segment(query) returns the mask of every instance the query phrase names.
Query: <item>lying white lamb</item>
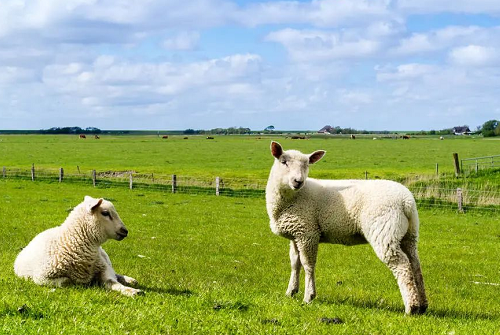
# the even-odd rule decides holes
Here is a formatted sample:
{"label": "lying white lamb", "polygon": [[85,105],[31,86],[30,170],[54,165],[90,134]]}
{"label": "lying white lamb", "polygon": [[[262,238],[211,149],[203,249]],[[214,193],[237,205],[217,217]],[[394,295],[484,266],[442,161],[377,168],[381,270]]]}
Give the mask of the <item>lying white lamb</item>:
{"label": "lying white lamb", "polygon": [[424,313],[428,306],[417,248],[419,220],[415,201],[410,191],[402,185],[395,182],[384,180],[319,180],[308,177],[309,165],[319,161],[326,152],[319,150],[307,155],[295,150],[284,151],[279,143],[271,142],[271,153],[275,157],[266,188],[266,203],[272,231],[276,234],[290,239],[291,276],[286,294],[290,296],[298,292],[300,267],[304,268],[306,282],[304,300],[308,304],[316,295],[314,274],[319,242],[349,245],[369,243],[380,260],[386,264],[397,279],[407,314]]}
{"label": "lying white lamb", "polygon": [[27,279],[31,278],[37,285],[62,286],[72,284],[81,284],[96,283],[103,284],[106,288],[117,291],[125,295],[130,296],[141,294],[141,290],[132,288],[124,285],[138,284],[136,280],[127,276],[116,274],[106,253],[100,246],[108,239],[122,240],[127,236],[128,232],[111,202],[101,199],[96,199],[86,196],[83,202],[73,209],[62,225],[44,231],[37,235],[20,253],[15,260],[14,269],[17,276]]}

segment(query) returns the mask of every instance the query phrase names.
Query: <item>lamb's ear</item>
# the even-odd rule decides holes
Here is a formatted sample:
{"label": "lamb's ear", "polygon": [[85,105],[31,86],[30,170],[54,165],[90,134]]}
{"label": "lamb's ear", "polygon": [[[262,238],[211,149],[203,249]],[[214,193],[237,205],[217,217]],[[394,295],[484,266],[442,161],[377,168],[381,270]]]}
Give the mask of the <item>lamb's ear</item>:
{"label": "lamb's ear", "polygon": [[85,196],[85,201],[87,204],[87,210],[90,212],[94,210],[100,206],[103,200],[102,198],[98,199],[95,199],[91,197],[87,196]]}
{"label": "lamb's ear", "polygon": [[281,146],[278,142],[272,141],[271,144],[271,152],[274,157],[278,159],[283,153],[283,150]]}
{"label": "lamb's ear", "polygon": [[322,150],[318,150],[309,155],[309,164],[313,164],[320,160],[325,155],[326,151]]}

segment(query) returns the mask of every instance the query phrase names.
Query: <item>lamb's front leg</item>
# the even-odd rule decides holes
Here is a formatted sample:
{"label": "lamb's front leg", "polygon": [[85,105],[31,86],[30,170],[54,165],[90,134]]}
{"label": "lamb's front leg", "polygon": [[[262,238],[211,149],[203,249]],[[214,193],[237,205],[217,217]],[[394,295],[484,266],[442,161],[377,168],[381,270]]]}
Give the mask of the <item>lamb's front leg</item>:
{"label": "lamb's front leg", "polygon": [[315,280],[315,267],[319,242],[319,234],[311,234],[297,239],[296,244],[299,252],[300,260],[304,269],[305,275],[305,284],[304,303],[310,303],[314,299],[316,295]]}
{"label": "lamb's front leg", "polygon": [[[117,275],[111,265],[109,258],[102,248],[101,257],[101,261],[103,270],[100,275],[100,280],[104,287],[111,290],[117,291],[127,296],[134,296],[139,294],[143,294],[143,291],[141,290],[126,286],[119,282],[118,279],[120,275]],[[132,279],[134,278],[126,277]],[[123,278],[125,277],[121,276]]]}
{"label": "lamb's front leg", "polygon": [[300,259],[299,252],[296,243],[292,240],[290,243],[290,249],[289,253],[291,265],[291,274],[289,284],[286,293],[287,296],[292,296],[299,291],[300,273],[301,264]]}
{"label": "lamb's front leg", "polygon": [[[118,282],[124,285],[134,285],[134,286],[138,284],[137,280],[131,277],[125,275],[117,274],[115,271],[115,275]],[[100,250],[100,254],[103,260],[112,268],[112,264],[109,257],[103,248],[101,246]]]}

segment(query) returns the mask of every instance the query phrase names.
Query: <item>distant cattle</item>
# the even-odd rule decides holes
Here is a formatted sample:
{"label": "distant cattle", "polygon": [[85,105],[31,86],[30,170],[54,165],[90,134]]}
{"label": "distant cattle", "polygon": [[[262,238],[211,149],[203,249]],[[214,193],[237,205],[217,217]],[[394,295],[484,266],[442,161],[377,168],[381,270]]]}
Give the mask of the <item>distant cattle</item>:
{"label": "distant cattle", "polygon": [[86,139],[86,135],[84,134],[80,134],[79,137],[81,139]]}
{"label": "distant cattle", "polygon": [[97,135],[94,135],[95,140],[96,139],[100,139],[101,138]]}
{"label": "distant cattle", "polygon": [[410,136],[408,135],[403,135],[402,138],[405,139],[410,139]]}
{"label": "distant cattle", "polygon": [[351,134],[350,137],[352,139],[356,139],[355,135],[353,134]]}
{"label": "distant cattle", "polygon": [[188,137],[184,137],[183,139],[188,139]]}
{"label": "distant cattle", "polygon": [[292,136],[291,139],[306,139],[306,137],[304,136]]}
{"label": "distant cattle", "polygon": [[206,139],[212,140],[215,138],[213,137],[210,136],[206,137]]}
{"label": "distant cattle", "polygon": [[442,136],[441,135],[439,139],[441,140],[444,140],[444,137]]}
{"label": "distant cattle", "polygon": [[163,134],[162,139],[168,139],[168,135],[164,135]]}

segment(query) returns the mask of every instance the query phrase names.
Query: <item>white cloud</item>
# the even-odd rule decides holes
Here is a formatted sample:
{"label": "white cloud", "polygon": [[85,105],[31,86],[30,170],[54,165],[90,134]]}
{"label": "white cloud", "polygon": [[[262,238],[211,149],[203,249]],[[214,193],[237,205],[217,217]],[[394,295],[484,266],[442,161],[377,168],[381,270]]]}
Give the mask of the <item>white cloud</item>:
{"label": "white cloud", "polygon": [[394,69],[388,68],[376,68],[377,72],[377,80],[381,82],[402,81],[410,80],[421,79],[426,76],[432,75],[436,73],[439,69],[438,67],[432,65],[413,63],[409,64],[403,64],[398,66]]}
{"label": "white cloud", "polygon": [[180,32],[175,36],[165,39],[162,44],[165,49],[171,50],[186,51],[196,49],[199,43],[200,35],[198,32]]}
{"label": "white cloud", "polygon": [[449,57],[452,63],[463,66],[485,66],[499,63],[500,53],[498,49],[490,47],[486,47],[475,45],[469,45],[465,47],[454,48],[449,54]]}
{"label": "white cloud", "polygon": [[417,1],[411,0],[397,0],[397,8],[403,12],[414,13],[441,13],[445,12],[460,13],[472,13],[470,14],[488,13],[492,14],[496,13],[500,13],[500,2],[493,0],[476,0],[472,1],[466,0],[457,0],[453,1],[443,0],[421,0]]}
{"label": "white cloud", "polygon": [[109,56],[101,56],[88,65],[74,63],[57,65],[50,65],[45,68],[43,74],[43,81],[50,89],[63,95],[69,95],[80,96],[82,103],[88,106],[112,106],[116,104],[152,104],[170,101],[174,95],[191,94],[196,88],[205,88],[205,92],[212,89],[214,94],[227,95],[244,95],[259,90],[252,86],[258,85],[262,59],[258,56],[250,54],[236,55],[200,62],[195,62],[181,65],[164,62],[160,63],[131,62],[117,59]]}
{"label": "white cloud", "polygon": [[251,4],[241,9],[237,13],[237,19],[244,24],[252,26],[267,24],[295,24],[306,23],[318,27],[337,27],[341,25],[356,25],[363,22],[385,19],[398,20],[402,18],[391,9],[388,1],[380,0],[340,0],[336,1],[326,0],[314,0],[310,2],[288,1],[262,2],[255,4]]}
{"label": "white cloud", "polygon": [[376,54],[379,50],[381,45],[378,41],[367,39],[354,33],[349,32],[329,32],[313,30],[299,30],[287,28],[282,30],[270,33],[266,36],[266,40],[281,43],[288,51],[292,60],[301,62],[324,61],[343,59],[361,58],[370,56]]}
{"label": "white cloud", "polygon": [[495,43],[500,41],[499,35],[500,31],[499,27],[485,28],[474,26],[449,26],[444,28],[422,33],[412,33],[409,37],[403,38],[399,41],[398,45],[389,50],[389,54],[400,56],[416,55],[436,52],[448,49],[454,46],[465,45],[472,43]]}

